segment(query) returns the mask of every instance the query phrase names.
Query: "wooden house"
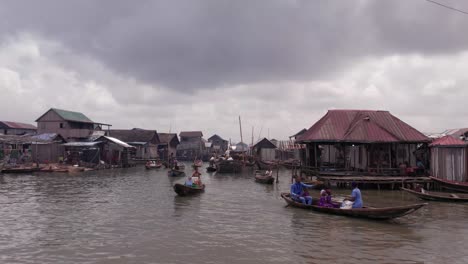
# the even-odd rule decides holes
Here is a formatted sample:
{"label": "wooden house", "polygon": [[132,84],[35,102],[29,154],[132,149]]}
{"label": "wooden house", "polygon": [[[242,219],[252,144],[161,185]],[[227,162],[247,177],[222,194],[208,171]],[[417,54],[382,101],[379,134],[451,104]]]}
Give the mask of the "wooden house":
{"label": "wooden house", "polygon": [[171,155],[175,157],[177,153],[177,147],[180,143],[177,134],[173,133],[158,133],[158,134],[160,141],[158,148],[158,150],[159,158],[163,160],[168,160],[168,159]]}
{"label": "wooden house", "polygon": [[356,170],[370,172],[381,173],[399,173],[399,165],[405,163],[409,166],[416,166],[417,159],[421,159],[427,166],[428,162],[422,154],[419,158],[415,154],[419,148],[426,146],[430,139],[412,127],[386,111],[358,110],[329,110],[326,115],[299,137],[296,142],[306,145],[303,164],[314,167],[320,167],[324,170]]}
{"label": "wooden house", "polygon": [[65,155],[64,148],[62,144],[66,142],[64,138],[60,135],[56,133],[48,133],[36,135],[31,137],[31,144],[32,142],[31,148],[32,158],[34,162],[43,163],[58,163],[63,161]]}
{"label": "wooden house", "polygon": [[134,128],[129,130],[115,129],[107,130],[106,135],[111,137],[116,138],[130,145],[135,147],[135,159],[154,159],[158,158],[158,147],[160,143],[160,139],[158,134],[156,130],[147,130]]}
{"label": "wooden house", "polygon": [[60,145],[66,141],[58,134],[42,134],[40,135],[24,135],[20,136],[16,135],[0,135],[0,160],[4,160],[8,163],[26,163],[30,162],[49,163],[54,163],[59,162],[61,157],[63,157],[63,147]]}
{"label": "wooden house", "polygon": [[0,134],[7,135],[22,135],[29,134],[33,135],[37,133],[37,129],[35,126],[28,124],[16,122],[6,121],[0,121]]}
{"label": "wooden house", "polygon": [[79,112],[76,112],[52,108],[45,113],[36,120],[37,124],[37,130],[38,134],[51,133],[55,133],[59,134],[68,141],[82,140],[92,135],[93,131],[97,130],[101,130],[103,126],[111,127],[110,125],[101,123],[97,123],[93,121],[83,114]]}
{"label": "wooden house", "polygon": [[275,160],[276,158],[276,152],[277,146],[271,142],[271,141],[266,138],[263,138],[263,139],[259,141],[254,145],[253,144],[252,151],[253,155],[257,157],[261,160]]}
{"label": "wooden house", "polygon": [[429,145],[431,156],[431,175],[437,178],[454,181],[464,182],[468,181],[467,175],[468,165],[468,143],[457,138],[447,135],[434,141]]}
{"label": "wooden house", "polygon": [[205,149],[205,144],[202,138],[204,134],[200,131],[182,131],[179,135],[180,139],[180,143],[177,147],[177,157],[182,160],[192,160],[196,158],[200,158],[204,155]]}
{"label": "wooden house", "polygon": [[212,152],[214,152],[218,154],[222,154],[225,153],[228,148],[228,146],[229,142],[220,137],[220,136],[216,134],[212,136],[207,141],[211,143],[211,148]]}
{"label": "wooden house", "polygon": [[69,164],[79,164],[80,166],[93,167],[97,166],[102,161],[109,166],[127,167],[132,165],[131,153],[134,147],[113,137],[105,136],[101,136],[94,141],[72,142],[68,142],[62,145],[65,147],[65,162]]}

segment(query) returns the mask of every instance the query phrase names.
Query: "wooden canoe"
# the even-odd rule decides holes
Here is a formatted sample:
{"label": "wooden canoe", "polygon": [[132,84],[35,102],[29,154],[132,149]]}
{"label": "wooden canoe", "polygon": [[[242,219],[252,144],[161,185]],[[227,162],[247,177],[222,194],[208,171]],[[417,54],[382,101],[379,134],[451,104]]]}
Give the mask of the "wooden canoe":
{"label": "wooden canoe", "polygon": [[158,169],[162,167],[162,164],[157,164],[153,165],[145,165],[145,168],[149,170],[150,169]]}
{"label": "wooden canoe", "polygon": [[439,201],[446,202],[468,202],[468,194],[458,193],[437,192],[433,192],[429,191],[419,192],[409,189],[405,188],[400,188],[403,190],[414,195],[419,198],[425,200]]}
{"label": "wooden canoe", "polygon": [[214,166],[211,166],[207,167],[206,171],[209,172],[216,172],[217,170],[218,169]]}
{"label": "wooden canoe", "polygon": [[258,172],[258,170],[255,174],[255,181],[259,183],[268,184],[273,184],[275,180],[273,176],[266,176],[264,172]]}
{"label": "wooden canoe", "polygon": [[3,173],[30,173],[40,171],[40,168],[34,167],[19,167],[15,168],[4,168],[0,171]]}
{"label": "wooden canoe", "polygon": [[45,167],[47,168],[42,168],[37,172],[41,172],[56,173],[66,173],[70,171],[66,168],[49,168]]}
{"label": "wooden canoe", "polygon": [[291,198],[289,193],[281,193],[281,197],[285,200],[288,205],[304,209],[308,209],[319,212],[324,213],[345,216],[378,220],[384,220],[396,218],[401,217],[413,212],[428,204],[424,203],[407,205],[406,206],[386,207],[378,208],[368,207],[349,209],[344,209],[318,206],[319,199],[313,198],[313,205],[306,205],[295,201]]}
{"label": "wooden canoe", "polygon": [[267,161],[257,160],[257,165],[259,170],[263,170],[276,169],[278,168],[278,163],[276,162],[271,161]]}
{"label": "wooden canoe", "polygon": [[434,177],[431,176],[430,179],[438,183],[439,185],[445,189],[451,190],[454,191],[463,192],[467,193],[468,191],[468,183],[466,182],[460,182],[447,180],[441,179]]}
{"label": "wooden canoe", "polygon": [[243,167],[243,163],[242,161],[234,160],[221,160],[216,163],[217,171],[219,173],[237,173],[241,172]]}
{"label": "wooden canoe", "polygon": [[173,188],[174,188],[174,191],[180,196],[185,196],[197,194],[205,191],[205,186],[203,183],[201,187],[195,187],[187,186],[183,184],[176,183]]}
{"label": "wooden canoe", "polygon": [[195,161],[192,165],[192,167],[195,167],[193,168],[198,167],[202,167],[203,165],[203,161]]}
{"label": "wooden canoe", "polygon": [[171,177],[180,177],[185,176],[185,172],[180,170],[169,170],[168,172],[168,176]]}

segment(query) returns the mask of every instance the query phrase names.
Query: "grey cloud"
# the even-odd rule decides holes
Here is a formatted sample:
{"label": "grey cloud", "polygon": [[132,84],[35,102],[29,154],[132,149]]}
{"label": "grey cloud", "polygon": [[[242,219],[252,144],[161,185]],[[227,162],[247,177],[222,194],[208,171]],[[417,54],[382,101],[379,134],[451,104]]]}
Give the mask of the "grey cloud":
{"label": "grey cloud", "polygon": [[[397,0],[393,1],[339,1],[279,0],[225,1],[221,0],[193,1],[45,1],[8,1],[0,4],[1,30],[4,34],[25,31],[36,32],[63,43],[77,52],[96,58],[118,73],[136,78],[141,81],[183,91],[251,83],[295,80],[302,81],[325,79],[330,75],[359,61],[362,57],[412,53],[427,54],[440,54],[457,52],[468,49],[468,35],[462,33],[462,29],[468,27],[468,17],[439,7],[424,1]],[[468,4],[458,1],[458,5],[468,9]]]}

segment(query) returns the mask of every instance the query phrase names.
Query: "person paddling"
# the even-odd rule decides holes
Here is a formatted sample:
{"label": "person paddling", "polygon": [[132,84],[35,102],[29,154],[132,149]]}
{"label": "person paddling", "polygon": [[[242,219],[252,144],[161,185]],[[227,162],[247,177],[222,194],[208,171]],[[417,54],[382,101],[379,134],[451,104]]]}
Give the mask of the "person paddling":
{"label": "person paddling", "polygon": [[351,197],[345,198],[344,201],[348,200],[353,202],[352,208],[361,208],[363,207],[363,203],[361,193],[356,182],[352,182],[351,187],[352,185],[353,190],[352,191]]}
{"label": "person paddling", "polygon": [[307,205],[311,205],[312,203],[312,197],[307,194],[309,193],[305,193],[303,188],[311,188],[315,185],[312,185],[304,184],[300,176],[295,176],[295,183],[291,185],[291,189],[290,192],[292,199]]}

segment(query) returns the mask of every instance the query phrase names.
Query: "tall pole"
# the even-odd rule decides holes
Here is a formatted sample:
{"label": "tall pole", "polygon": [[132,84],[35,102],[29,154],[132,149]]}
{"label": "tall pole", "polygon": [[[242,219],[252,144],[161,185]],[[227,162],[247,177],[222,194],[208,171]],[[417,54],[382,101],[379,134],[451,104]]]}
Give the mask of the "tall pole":
{"label": "tall pole", "polygon": [[254,128],[252,125],[252,138],[251,139],[252,143],[251,141],[253,147],[254,141]]}
{"label": "tall pole", "polygon": [[243,142],[242,128],[241,123],[241,116],[239,116],[239,120],[240,132],[241,142]]}

